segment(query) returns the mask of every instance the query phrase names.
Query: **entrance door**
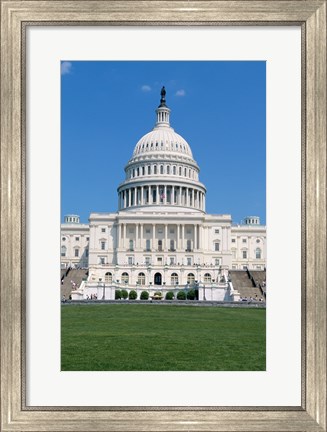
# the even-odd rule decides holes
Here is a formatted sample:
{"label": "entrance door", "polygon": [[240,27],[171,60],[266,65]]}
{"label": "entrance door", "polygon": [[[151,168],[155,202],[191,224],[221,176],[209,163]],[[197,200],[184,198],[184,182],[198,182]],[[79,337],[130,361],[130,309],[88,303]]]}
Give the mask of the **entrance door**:
{"label": "entrance door", "polygon": [[154,276],[154,285],[161,285],[162,283],[162,278],[161,273],[156,273]]}

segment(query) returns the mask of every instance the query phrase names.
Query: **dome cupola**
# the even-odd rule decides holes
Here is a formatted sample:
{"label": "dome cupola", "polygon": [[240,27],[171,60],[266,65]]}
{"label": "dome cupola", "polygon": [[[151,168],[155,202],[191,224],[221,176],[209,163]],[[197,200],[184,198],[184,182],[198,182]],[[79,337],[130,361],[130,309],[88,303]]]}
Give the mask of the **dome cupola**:
{"label": "dome cupola", "polygon": [[119,210],[136,210],[142,206],[142,210],[154,210],[154,206],[158,211],[158,206],[164,206],[164,210],[175,211],[177,206],[189,211],[205,211],[205,186],[199,182],[199,168],[193,157],[191,149],[186,140],[174,131],[170,124],[170,110],[166,103],[166,89],[162,86],[160,103],[156,111],[156,122],[154,128],[137,142],[132,156],[125,168],[126,177],[124,182],[118,186]]}

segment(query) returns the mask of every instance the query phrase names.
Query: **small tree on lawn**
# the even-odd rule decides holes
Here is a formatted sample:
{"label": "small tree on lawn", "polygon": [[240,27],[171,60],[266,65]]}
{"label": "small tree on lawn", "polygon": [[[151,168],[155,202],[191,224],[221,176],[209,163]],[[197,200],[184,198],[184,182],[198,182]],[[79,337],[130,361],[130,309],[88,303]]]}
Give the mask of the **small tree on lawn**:
{"label": "small tree on lawn", "polygon": [[121,290],[115,290],[115,298],[116,300],[121,299],[122,295]]}
{"label": "small tree on lawn", "polygon": [[149,298],[149,293],[146,291],[142,291],[140,297],[141,300],[148,300]]}
{"label": "small tree on lawn", "polygon": [[129,300],[136,300],[137,298],[137,292],[135,290],[131,290],[129,293]]}
{"label": "small tree on lawn", "polygon": [[186,300],[186,295],[184,291],[179,291],[177,295],[177,299],[180,300]]}
{"label": "small tree on lawn", "polygon": [[127,290],[123,289],[121,291],[121,296],[123,299],[127,299],[128,298],[128,294]]}

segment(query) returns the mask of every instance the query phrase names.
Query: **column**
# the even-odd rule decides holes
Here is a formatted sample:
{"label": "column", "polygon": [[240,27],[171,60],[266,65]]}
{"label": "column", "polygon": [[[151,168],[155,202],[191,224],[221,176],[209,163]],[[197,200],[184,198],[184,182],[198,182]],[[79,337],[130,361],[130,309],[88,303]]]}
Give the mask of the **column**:
{"label": "column", "polygon": [[123,248],[126,248],[126,224],[123,224]]}
{"label": "column", "polygon": [[180,248],[180,226],[181,225],[177,224],[177,232],[176,245],[176,249],[179,250]]}
{"label": "column", "polygon": [[159,195],[159,187],[157,184],[156,189],[156,204],[158,205],[160,200]]}
{"label": "column", "polygon": [[178,205],[182,206],[181,205],[181,201],[182,189],[179,185],[178,194]]}
{"label": "column", "polygon": [[126,207],[126,190],[123,191],[123,195],[124,205],[123,203],[125,209]]}
{"label": "column", "polygon": [[176,187],[172,186],[171,193],[171,204],[174,205],[175,203],[174,197],[175,193],[175,188]]}
{"label": "column", "polygon": [[163,249],[164,251],[167,250],[167,240],[168,234],[167,236],[168,227],[166,223],[164,226],[164,240]]}
{"label": "column", "polygon": [[119,248],[120,240],[120,236],[121,232],[120,234],[121,229],[120,228],[120,224],[118,223],[116,227],[116,246],[117,250]]}
{"label": "column", "polygon": [[186,225],[182,224],[182,234],[181,247],[183,251],[185,249],[184,240],[185,230],[185,226]]}
{"label": "column", "polygon": [[136,232],[135,245],[135,249],[139,248],[139,237],[138,239],[139,235],[138,237],[139,231],[139,225],[137,222],[136,227]]}
{"label": "column", "polygon": [[194,198],[195,196],[194,190],[192,187],[192,207],[195,208]]}
{"label": "column", "polygon": [[152,224],[152,242],[151,249],[154,249],[155,245],[155,224]]}
{"label": "column", "polygon": [[141,186],[141,205],[144,205],[144,186]]}
{"label": "column", "polygon": [[205,194],[203,194],[203,211],[205,211]]}
{"label": "column", "polygon": [[198,225],[196,223],[193,228],[194,230],[194,250],[198,249],[197,248],[197,229]]}
{"label": "column", "polygon": [[163,202],[166,206],[167,202],[167,187],[165,184],[164,189],[164,197]]}
{"label": "column", "polygon": [[134,204],[136,207],[137,203],[137,189],[135,186],[134,191]]}
{"label": "column", "polygon": [[153,202],[151,190],[151,186],[148,186],[149,200],[149,204],[152,204]]}
{"label": "column", "polygon": [[143,242],[143,223],[141,223],[140,226],[140,248],[143,249],[144,249]]}
{"label": "column", "polygon": [[202,238],[203,234],[202,225],[203,224],[199,225],[199,231],[198,235],[199,234],[198,238],[199,248],[200,250],[202,247]]}

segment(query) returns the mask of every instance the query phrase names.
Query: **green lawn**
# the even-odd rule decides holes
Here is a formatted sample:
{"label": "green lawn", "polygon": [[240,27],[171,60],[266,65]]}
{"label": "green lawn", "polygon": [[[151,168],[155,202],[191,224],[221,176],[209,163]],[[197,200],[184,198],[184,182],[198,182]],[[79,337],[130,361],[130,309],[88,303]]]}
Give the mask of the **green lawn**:
{"label": "green lawn", "polygon": [[89,305],[62,305],[61,358],[61,370],[66,371],[257,371],[266,369],[266,338],[265,309],[181,306],[114,304],[105,304]]}

